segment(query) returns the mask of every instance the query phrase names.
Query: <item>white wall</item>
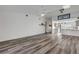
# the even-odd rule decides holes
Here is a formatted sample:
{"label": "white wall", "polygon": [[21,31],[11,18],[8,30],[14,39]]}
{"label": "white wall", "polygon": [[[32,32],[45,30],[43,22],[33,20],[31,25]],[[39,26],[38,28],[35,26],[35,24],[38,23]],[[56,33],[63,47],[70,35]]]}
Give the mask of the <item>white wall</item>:
{"label": "white wall", "polygon": [[13,39],[24,37],[35,35],[40,34],[45,32],[45,28],[44,27],[39,25],[40,24],[42,24],[40,23],[44,21],[43,20],[39,20],[39,17],[35,15],[31,14],[30,16],[26,17],[24,13],[17,12],[5,11],[7,10],[4,11],[0,11],[0,41],[3,41]]}

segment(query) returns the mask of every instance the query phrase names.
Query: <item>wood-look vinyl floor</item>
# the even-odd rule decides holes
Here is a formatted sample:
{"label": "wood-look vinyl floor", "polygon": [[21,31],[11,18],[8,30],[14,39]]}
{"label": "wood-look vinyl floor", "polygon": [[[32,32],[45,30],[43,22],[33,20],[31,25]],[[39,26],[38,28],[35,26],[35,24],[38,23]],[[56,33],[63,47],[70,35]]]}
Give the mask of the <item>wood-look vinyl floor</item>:
{"label": "wood-look vinyl floor", "polygon": [[62,36],[61,42],[59,42],[59,38],[56,37],[50,34],[42,34],[44,35],[40,35],[32,37],[27,38],[23,38],[12,40],[7,41],[3,42],[0,42],[0,54],[78,54],[79,52],[79,37],[75,36],[71,36],[65,35]]}

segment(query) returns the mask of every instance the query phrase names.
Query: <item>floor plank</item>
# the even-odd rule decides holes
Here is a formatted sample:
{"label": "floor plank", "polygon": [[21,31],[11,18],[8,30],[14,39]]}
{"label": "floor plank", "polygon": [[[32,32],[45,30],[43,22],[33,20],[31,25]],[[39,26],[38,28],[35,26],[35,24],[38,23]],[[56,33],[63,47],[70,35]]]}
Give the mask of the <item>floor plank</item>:
{"label": "floor plank", "polygon": [[7,41],[3,42],[0,42],[0,54],[79,54],[79,37],[77,36],[64,35],[63,34],[61,39],[60,39],[56,36],[49,34],[42,34],[44,35],[39,35],[32,37],[27,38],[23,38],[12,40]]}

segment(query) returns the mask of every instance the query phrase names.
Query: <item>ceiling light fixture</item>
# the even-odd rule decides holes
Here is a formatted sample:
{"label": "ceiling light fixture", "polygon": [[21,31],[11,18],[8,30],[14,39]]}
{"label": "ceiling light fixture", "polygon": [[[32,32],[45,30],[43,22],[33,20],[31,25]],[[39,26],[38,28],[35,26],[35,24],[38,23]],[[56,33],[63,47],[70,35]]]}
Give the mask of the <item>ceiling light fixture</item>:
{"label": "ceiling light fixture", "polygon": [[45,14],[41,14],[42,17],[46,15]]}
{"label": "ceiling light fixture", "polygon": [[62,13],[64,12],[64,9],[61,9],[59,10],[61,14]]}
{"label": "ceiling light fixture", "polygon": [[68,5],[63,5],[63,7],[62,5],[63,9],[68,9],[72,6]]}

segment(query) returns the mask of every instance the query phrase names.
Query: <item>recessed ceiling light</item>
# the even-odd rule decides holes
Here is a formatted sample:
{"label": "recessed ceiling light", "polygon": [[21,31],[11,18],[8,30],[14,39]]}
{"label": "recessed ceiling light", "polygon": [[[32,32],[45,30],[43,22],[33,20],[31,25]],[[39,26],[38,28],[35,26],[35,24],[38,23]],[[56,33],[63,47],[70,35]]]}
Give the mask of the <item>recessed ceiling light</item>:
{"label": "recessed ceiling light", "polygon": [[41,16],[45,16],[45,14],[41,14]]}
{"label": "recessed ceiling light", "polygon": [[69,5],[68,5],[61,6],[65,9],[68,9],[72,6]]}

